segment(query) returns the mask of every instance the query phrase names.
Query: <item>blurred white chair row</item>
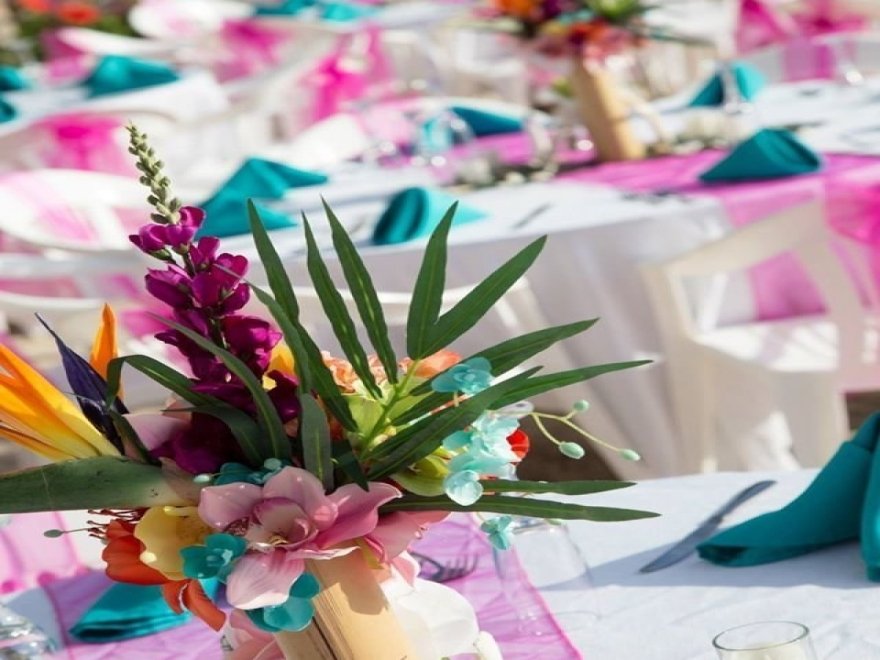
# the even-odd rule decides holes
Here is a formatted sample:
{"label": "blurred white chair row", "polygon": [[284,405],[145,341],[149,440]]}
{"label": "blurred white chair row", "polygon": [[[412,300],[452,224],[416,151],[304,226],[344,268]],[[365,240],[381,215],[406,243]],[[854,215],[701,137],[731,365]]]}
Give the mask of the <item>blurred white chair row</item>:
{"label": "blurred white chair row", "polygon": [[[720,240],[664,263],[644,265],[643,272],[663,340],[673,408],[680,435],[680,469],[681,473],[719,469],[777,469],[823,465],[849,433],[844,394],[880,390],[880,325],[875,284],[865,266],[863,253],[829,234],[821,205],[815,203],[786,210],[734,232]],[[822,296],[828,312],[824,315],[716,327],[710,319],[698,319],[689,302],[688,287],[696,278],[725,277],[785,253],[794,255]]]}

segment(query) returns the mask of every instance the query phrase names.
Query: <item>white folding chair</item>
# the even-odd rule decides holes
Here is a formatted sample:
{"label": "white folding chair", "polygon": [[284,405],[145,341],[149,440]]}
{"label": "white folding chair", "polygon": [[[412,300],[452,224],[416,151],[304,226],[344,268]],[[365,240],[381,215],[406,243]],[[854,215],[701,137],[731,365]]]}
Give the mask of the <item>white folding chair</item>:
{"label": "white folding chair", "polygon": [[149,208],[146,202],[146,190],[136,179],[100,173],[74,170],[34,170],[0,176],[0,206],[4,211],[0,216],[0,232],[26,244],[44,249],[51,248],[87,253],[128,252],[132,249],[127,236],[149,217]]}
{"label": "white folding chair", "polygon": [[150,0],[143,2],[139,2],[129,11],[128,20],[132,28],[142,36],[158,40],[169,41],[189,39],[218,31],[226,20],[245,18],[253,14],[254,8],[247,3],[233,0]]}
{"label": "white folding chair", "polygon": [[[663,263],[643,265],[643,273],[665,348],[671,399],[680,434],[679,463],[682,472],[722,469],[755,469],[821,465],[848,433],[844,393],[880,389],[877,316],[864,310],[856,284],[837,258],[820,206],[816,203],[788,209],[735,232],[720,240]],[[731,275],[786,252],[795,256],[823,297],[828,314],[718,327],[695,318],[689,294],[693,279]],[[855,279],[873,300],[873,283],[868,282],[857,259]]]}

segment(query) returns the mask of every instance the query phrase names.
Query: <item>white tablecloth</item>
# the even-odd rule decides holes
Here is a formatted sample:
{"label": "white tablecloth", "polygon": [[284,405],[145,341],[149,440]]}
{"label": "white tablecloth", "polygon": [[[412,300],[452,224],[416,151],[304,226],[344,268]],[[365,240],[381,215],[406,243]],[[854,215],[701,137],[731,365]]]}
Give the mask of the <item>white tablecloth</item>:
{"label": "white tablecloth", "polygon": [[[717,567],[694,556],[675,566],[645,576],[637,570],[687,534],[738,491],[768,475],[752,473],[723,473],[645,482],[629,489],[581,499],[585,503],[648,509],[663,514],[660,518],[624,523],[607,524],[576,522],[570,524],[571,533],[592,569],[595,588],[592,592],[542,591],[545,598],[585,657],[606,660],[712,660],[716,657],[710,643],[713,636],[731,627],[759,621],[786,620],[803,623],[809,628],[821,660],[872,660],[880,658],[878,585],[867,580],[857,544],[846,544],[787,561],[750,568]],[[770,475],[779,483],[738,509],[724,524],[738,522],[782,506],[799,494],[812,478],[813,471]],[[576,614],[581,610],[599,611],[598,621]]]}

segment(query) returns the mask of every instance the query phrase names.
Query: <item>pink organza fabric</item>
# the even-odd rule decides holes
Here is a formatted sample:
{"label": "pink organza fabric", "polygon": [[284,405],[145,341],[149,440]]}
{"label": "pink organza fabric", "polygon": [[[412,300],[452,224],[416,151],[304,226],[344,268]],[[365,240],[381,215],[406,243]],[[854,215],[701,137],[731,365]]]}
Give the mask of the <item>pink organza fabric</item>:
{"label": "pink organza fabric", "polygon": [[[112,583],[102,573],[89,571],[81,567],[73,545],[67,537],[48,539],[42,535],[46,529],[64,528],[60,515],[52,513],[14,515],[10,526],[0,530],[0,588],[8,593],[42,586],[52,604],[63,638],[64,647],[53,657],[71,660],[109,660],[119,658],[130,660],[220,660],[222,656],[217,633],[198,621],[157,634],[120,643],[84,644],[70,637],[67,632]],[[484,536],[466,516],[455,516],[434,526],[416,548],[439,561],[451,561],[462,555],[474,555],[477,560],[477,569],[467,577],[447,584],[466,597],[476,609],[482,629],[494,635],[508,660],[523,660],[541,657],[575,660],[581,656],[555,621],[537,590],[530,584],[523,570],[516,576],[520,597],[531,612],[540,611],[544,615],[530,622],[530,630],[539,625],[544,634],[538,636],[524,632],[502,593],[494,568],[491,548]]]}

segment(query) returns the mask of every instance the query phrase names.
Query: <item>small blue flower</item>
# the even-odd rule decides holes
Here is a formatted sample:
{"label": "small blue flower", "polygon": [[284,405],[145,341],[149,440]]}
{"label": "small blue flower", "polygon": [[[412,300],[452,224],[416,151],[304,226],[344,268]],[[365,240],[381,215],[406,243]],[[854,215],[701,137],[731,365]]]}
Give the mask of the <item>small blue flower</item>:
{"label": "small blue flower", "polygon": [[477,451],[460,454],[452,458],[447,465],[453,473],[472,471],[481,475],[508,478],[512,476],[514,469],[509,459]]}
{"label": "small blue flower", "polygon": [[225,485],[233,483],[242,482],[250,483],[256,485],[262,485],[270,478],[279,472],[286,466],[290,465],[290,462],[280,460],[275,458],[265,460],[262,468],[255,470],[244,464],[232,462],[222,465],[219,474],[213,481],[213,485]]}
{"label": "small blue flower", "polygon": [[487,534],[488,539],[493,546],[500,550],[508,550],[512,545],[513,539],[510,527],[513,521],[510,515],[502,515],[486,521],[480,526],[481,530]]}
{"label": "small blue flower", "polygon": [[463,506],[468,506],[477,502],[483,494],[483,486],[479,482],[480,476],[478,472],[471,470],[463,470],[449,475],[444,480],[443,484],[446,495],[455,502]]}
{"label": "small blue flower", "polygon": [[435,392],[460,392],[467,395],[474,395],[488,388],[491,384],[493,378],[489,361],[483,358],[473,358],[453,366],[434,378],[430,385]]}
{"label": "small blue flower", "polygon": [[236,561],[246,551],[247,543],[243,538],[224,533],[208,535],[205,540],[206,546],[190,546],[182,549],[180,553],[183,560],[183,572],[186,577],[197,579],[204,579],[216,577],[222,581],[231,573]]}
{"label": "small blue flower", "polygon": [[279,605],[248,610],[244,611],[256,626],[268,632],[275,633],[283,630],[296,632],[304,630],[309,624],[314,615],[314,607],[310,601],[320,592],[320,584],[314,576],[308,573],[303,573],[294,584],[290,590],[288,600]]}

